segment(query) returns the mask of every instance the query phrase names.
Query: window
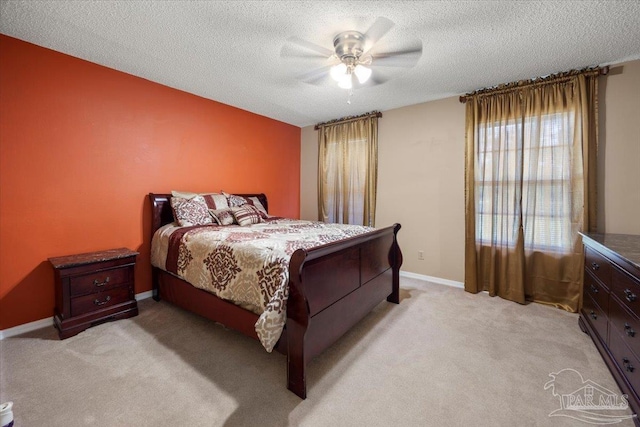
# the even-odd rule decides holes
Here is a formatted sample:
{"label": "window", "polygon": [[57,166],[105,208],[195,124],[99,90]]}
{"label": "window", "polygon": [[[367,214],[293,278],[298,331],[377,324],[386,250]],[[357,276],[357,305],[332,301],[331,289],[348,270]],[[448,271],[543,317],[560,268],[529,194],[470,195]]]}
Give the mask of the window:
{"label": "window", "polygon": [[374,112],[357,118],[322,125],[319,129],[318,181],[319,209],[318,217],[322,222],[343,223],[374,226],[375,222],[376,191],[377,185],[377,121],[380,113]]}
{"label": "window", "polygon": [[579,232],[594,232],[596,228],[596,178],[598,134],[598,112],[597,105],[598,81],[602,68],[575,70],[525,81],[513,82],[478,91],[466,96],[465,193],[465,290],[475,293],[483,291],[520,303],[532,301],[548,304],[573,312],[578,311],[581,301],[584,257]]}
{"label": "window", "polygon": [[327,167],[325,178],[327,183],[325,187],[326,191],[327,222],[334,223],[363,224],[365,200],[366,170],[367,156],[366,157],[367,140],[360,139],[349,141],[346,145],[338,141],[328,141],[325,154]]}
{"label": "window", "polygon": [[476,193],[476,240],[481,243],[498,243],[509,246],[516,245],[519,228],[522,223],[526,249],[559,252],[569,252],[573,249],[572,211],[573,195],[571,189],[576,184],[576,180],[582,180],[581,169],[575,170],[571,160],[574,140],[574,113],[570,111],[543,115],[538,117],[527,117],[523,120],[515,119],[500,123],[481,124],[478,128],[477,165],[475,172]]}

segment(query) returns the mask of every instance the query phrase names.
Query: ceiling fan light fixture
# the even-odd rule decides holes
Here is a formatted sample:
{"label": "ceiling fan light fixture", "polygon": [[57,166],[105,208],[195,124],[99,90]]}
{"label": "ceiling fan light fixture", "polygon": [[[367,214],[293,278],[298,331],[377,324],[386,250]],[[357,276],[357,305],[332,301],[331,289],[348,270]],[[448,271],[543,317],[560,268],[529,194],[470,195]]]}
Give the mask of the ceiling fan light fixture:
{"label": "ceiling fan light fixture", "polygon": [[373,71],[369,68],[364,66],[364,65],[359,64],[355,67],[354,72],[360,84],[364,84],[370,77]]}
{"label": "ceiling fan light fixture", "polygon": [[338,81],[338,85],[340,88],[347,89],[352,89],[353,86],[352,81],[352,75],[350,74],[346,74]]}
{"label": "ceiling fan light fixture", "polygon": [[[294,37],[288,39],[289,43],[282,47],[281,56],[290,58],[295,69],[302,69],[303,59],[313,61],[316,67],[298,75],[298,79],[305,83],[321,86],[336,86],[347,89],[351,97],[355,89],[367,89],[384,83],[390,79],[398,68],[413,68],[421,57],[423,44],[421,40],[413,38],[400,42],[395,39],[388,39],[388,43],[378,43],[393,29],[395,24],[387,18],[378,17],[372,25],[364,32],[352,30],[338,33],[333,37],[333,49]],[[306,61],[304,67],[307,68]]]}
{"label": "ceiling fan light fixture", "polygon": [[371,55],[363,54],[365,45],[367,39],[365,35],[356,31],[347,31],[339,34],[334,38],[334,44],[335,56],[342,62],[331,68],[330,73],[331,77],[338,82],[338,86],[345,89],[352,89],[353,85],[353,75],[355,75],[359,83],[364,84],[370,77],[373,71],[366,66],[371,64]]}
{"label": "ceiling fan light fixture", "polygon": [[343,89],[351,89],[353,86],[353,78],[352,80],[353,75],[351,74],[349,69],[347,69],[347,72],[341,76],[339,81],[338,79],[338,87],[340,87]]}
{"label": "ceiling fan light fixture", "polygon": [[330,74],[333,79],[339,82],[346,76],[347,72],[347,66],[345,63],[341,62],[330,69]]}

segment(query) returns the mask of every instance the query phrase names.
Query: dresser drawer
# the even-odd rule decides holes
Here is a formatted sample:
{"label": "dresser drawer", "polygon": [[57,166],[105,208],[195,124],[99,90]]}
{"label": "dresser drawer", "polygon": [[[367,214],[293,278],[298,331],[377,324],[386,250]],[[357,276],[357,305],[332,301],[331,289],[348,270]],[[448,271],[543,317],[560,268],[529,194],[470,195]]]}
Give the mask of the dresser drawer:
{"label": "dresser drawer", "polygon": [[597,252],[586,246],[585,251],[585,269],[591,273],[601,281],[605,286],[609,286],[611,279],[611,265],[609,260]]}
{"label": "dresser drawer", "polygon": [[74,276],[69,278],[70,293],[70,297],[103,291],[118,287],[131,281],[131,273],[134,267],[121,267],[99,271],[80,276]]}
{"label": "dresser drawer", "polygon": [[637,315],[640,315],[640,283],[636,280],[614,266],[612,269],[612,280],[611,293],[613,294],[628,307],[631,311]]}
{"label": "dresser drawer", "polygon": [[640,355],[640,321],[636,316],[631,313],[619,303],[615,301],[610,301],[609,310],[609,317],[611,324],[611,330],[615,329],[629,348],[634,352],[636,356]]}
{"label": "dresser drawer", "polygon": [[609,310],[609,291],[596,280],[589,274],[585,272],[584,277],[584,295],[589,295],[606,314]]}
{"label": "dresser drawer", "polygon": [[129,286],[122,286],[120,287],[111,289],[107,291],[77,297],[71,299],[71,315],[75,316],[96,311],[102,309],[121,303],[129,301],[133,299]]}
{"label": "dresser drawer", "polygon": [[583,297],[583,306],[582,310],[584,318],[590,323],[600,336],[600,337],[603,342],[607,342],[608,319],[606,314],[594,301],[588,294]]}
{"label": "dresser drawer", "polygon": [[613,357],[624,377],[634,390],[640,391],[640,361],[624,342],[623,338],[617,331],[613,330],[610,335],[610,341],[609,348]]}

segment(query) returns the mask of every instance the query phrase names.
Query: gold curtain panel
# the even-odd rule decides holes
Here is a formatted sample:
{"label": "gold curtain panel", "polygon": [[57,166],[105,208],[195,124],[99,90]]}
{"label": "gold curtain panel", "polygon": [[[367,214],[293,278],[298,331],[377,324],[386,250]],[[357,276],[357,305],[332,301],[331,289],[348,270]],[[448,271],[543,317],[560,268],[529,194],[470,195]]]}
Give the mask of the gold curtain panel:
{"label": "gold curtain panel", "polygon": [[575,313],[579,309],[583,256],[579,231],[594,231],[596,226],[596,159],[598,135],[598,76],[604,73],[601,68],[570,72],[526,82],[518,82],[478,91],[461,98],[466,104],[465,193],[465,289],[473,293],[484,291],[517,302],[533,301],[553,305]]}
{"label": "gold curtain panel", "polygon": [[376,111],[362,116],[345,118],[317,125],[318,133],[318,216],[320,221],[328,222],[374,226],[377,188],[378,136],[378,118],[382,115]]}

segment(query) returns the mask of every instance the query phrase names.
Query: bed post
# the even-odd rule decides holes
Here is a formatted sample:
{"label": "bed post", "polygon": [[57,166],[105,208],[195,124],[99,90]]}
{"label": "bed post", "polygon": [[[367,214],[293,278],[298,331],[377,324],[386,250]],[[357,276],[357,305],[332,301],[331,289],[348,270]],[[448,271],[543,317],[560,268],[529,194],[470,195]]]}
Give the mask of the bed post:
{"label": "bed post", "polygon": [[291,258],[289,269],[289,293],[287,307],[287,319],[285,331],[287,335],[287,375],[288,389],[303,399],[306,399],[306,375],[305,371],[307,360],[305,345],[305,336],[309,322],[309,308],[301,286],[301,270],[307,255],[306,251],[302,249],[298,249],[294,253]]}
{"label": "bed post", "polygon": [[394,226],[394,237],[392,246],[389,255],[389,261],[392,268],[392,281],[393,285],[392,292],[387,298],[388,302],[399,304],[400,300],[399,295],[399,276],[400,268],[402,264],[403,260],[401,251],[397,241],[397,234],[401,227],[397,222]]}
{"label": "bed post", "polygon": [[158,268],[152,266],[152,298],[156,301],[160,301],[159,280],[159,275]]}

